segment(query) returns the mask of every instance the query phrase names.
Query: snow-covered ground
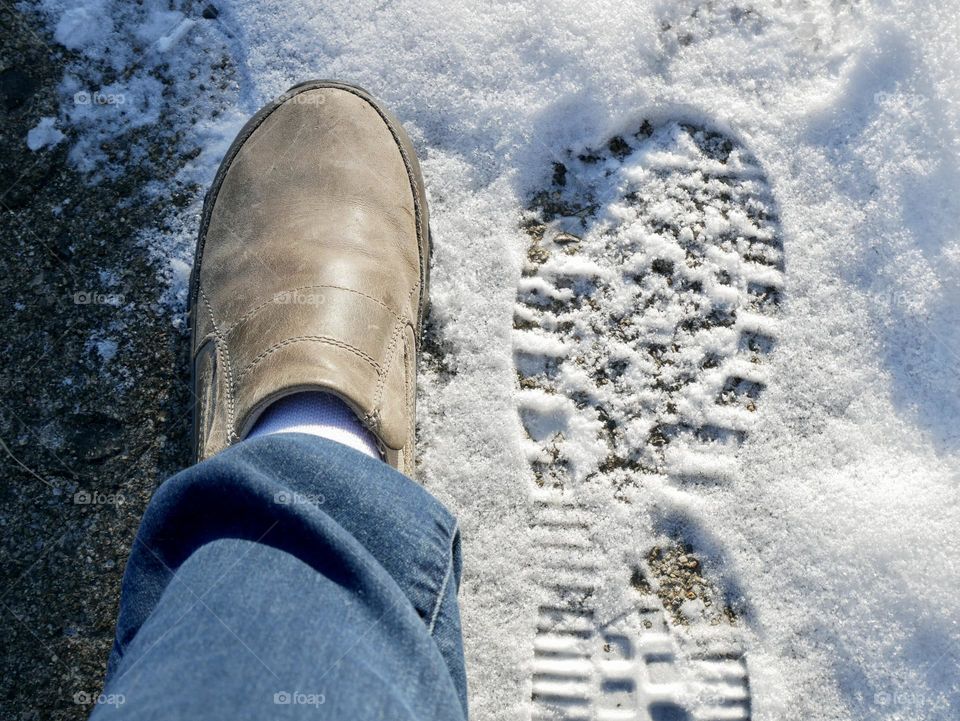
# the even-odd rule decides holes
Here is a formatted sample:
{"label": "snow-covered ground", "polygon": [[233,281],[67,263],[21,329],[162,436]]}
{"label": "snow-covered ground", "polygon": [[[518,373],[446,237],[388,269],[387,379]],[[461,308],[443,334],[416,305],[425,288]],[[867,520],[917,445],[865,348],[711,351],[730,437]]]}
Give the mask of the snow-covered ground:
{"label": "snow-covered ground", "polygon": [[[208,184],[227,145],[247,115],[300,80],[321,76],[357,82],[386,101],[406,125],[421,154],[432,210],[434,315],[452,374],[423,373],[420,413],[423,479],[462,519],[466,558],[462,603],[474,719],[529,718],[538,608],[549,601],[530,575],[540,562],[527,436],[516,407],[520,397],[513,350],[515,304],[529,240],[520,222],[535,193],[550,187],[556,162],[649,120],[657,126],[676,120],[722,132],[749,151],[765,174],[779,211],[785,285],[775,347],[764,362],[768,380],[751,430],[725,483],[677,485],[638,475],[629,506],[613,502],[598,523],[623,516],[638,558],[667,537],[662,517],[682,517],[707,576],[736,608],[756,719],[953,719],[960,708],[960,568],[955,549],[960,541],[960,133],[960,19],[951,3],[823,0],[639,0],[628,3],[551,0],[452,5],[434,0],[234,0],[201,17],[202,5],[154,0],[44,0],[39,4],[58,42],[81,54],[63,80],[63,112],[26,139],[40,147],[67,132],[75,165],[99,178],[112,173],[96,144],[130,127],[174,126],[186,151],[200,147],[180,178]],[[171,211],[178,233],[145,237],[169,265],[173,297],[182,305],[199,208]],[[602,574],[616,577],[625,558],[612,553]]]}

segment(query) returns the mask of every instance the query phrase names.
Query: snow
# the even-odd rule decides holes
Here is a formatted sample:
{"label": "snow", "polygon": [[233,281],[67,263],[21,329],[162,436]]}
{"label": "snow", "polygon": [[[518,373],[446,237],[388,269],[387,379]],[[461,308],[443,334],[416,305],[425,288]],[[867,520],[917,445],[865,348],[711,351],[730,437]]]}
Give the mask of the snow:
{"label": "snow", "polygon": [[26,141],[28,148],[32,151],[37,151],[45,147],[50,147],[58,144],[66,137],[56,126],[57,119],[53,117],[44,117],[39,121],[37,125],[28,132]]}
{"label": "snow", "polygon": [[[764,368],[768,383],[748,439],[719,462],[691,453],[675,459],[687,474],[714,469],[726,479],[707,488],[687,488],[651,474],[628,505],[591,497],[596,533],[609,537],[628,527],[640,553],[680,523],[717,584],[740,602],[755,719],[951,719],[960,705],[960,564],[954,551],[960,537],[960,233],[957,14],[947,3],[813,0],[580,2],[562,0],[457,6],[432,0],[400,0],[386,5],[342,0],[239,0],[218,3],[219,19],[205,22],[162,3],[41,1],[58,42],[125,74],[101,89],[77,63],[64,79],[62,125],[78,135],[70,157],[83,171],[109,175],[97,146],[129,125],[178,124],[186,147],[201,147],[182,175],[206,185],[243,118],[302,78],[321,76],[353,80],[381,97],[402,118],[421,154],[430,196],[434,239],[432,298],[456,375],[446,379],[422,372],[419,415],[423,482],[458,513],[467,561],[461,596],[474,719],[528,718],[536,609],[544,600],[529,574],[540,562],[542,529],[531,524],[530,444],[517,411],[535,415],[545,434],[555,424],[569,425],[574,461],[587,468],[601,457],[594,424],[564,402],[517,389],[512,327],[518,289],[562,301],[572,297],[536,276],[520,279],[528,241],[518,222],[533,193],[546,187],[565,149],[591,148],[647,119],[658,127],[674,119],[707,126],[738,140],[759,162],[779,206],[785,252],[784,317],[773,329],[762,315],[738,320],[779,340]],[[171,219],[177,233],[145,236],[169,267],[173,295],[181,301],[200,208],[196,203]],[[164,62],[189,92],[191,71],[206,67],[225,47],[238,81],[216,97],[188,92],[166,100],[155,76]],[[528,333],[524,350],[562,356],[568,351],[552,335]],[[624,182],[637,182],[666,160],[654,153],[636,158]],[[73,95],[100,90],[124,97],[124,103],[77,105]],[[622,574],[620,555],[596,560],[611,577]],[[582,265],[561,270],[593,277],[596,269]],[[642,253],[629,261],[641,269],[655,257]],[[677,210],[665,199],[659,211],[672,218]],[[724,219],[712,217],[709,232],[721,232]],[[710,262],[740,262],[717,252]],[[767,268],[743,268],[760,279]],[[614,203],[609,223],[622,220]]]}
{"label": "snow", "polygon": [[104,340],[99,340],[94,343],[96,349],[102,361],[107,362],[111,361],[115,356],[118,349],[118,345],[117,341],[110,339],[102,339]]}
{"label": "snow", "polygon": [[54,38],[58,43],[71,50],[78,50],[96,57],[98,41],[109,33],[112,24],[105,0],[93,0],[89,2],[74,4],[63,11],[55,25],[54,32]]}

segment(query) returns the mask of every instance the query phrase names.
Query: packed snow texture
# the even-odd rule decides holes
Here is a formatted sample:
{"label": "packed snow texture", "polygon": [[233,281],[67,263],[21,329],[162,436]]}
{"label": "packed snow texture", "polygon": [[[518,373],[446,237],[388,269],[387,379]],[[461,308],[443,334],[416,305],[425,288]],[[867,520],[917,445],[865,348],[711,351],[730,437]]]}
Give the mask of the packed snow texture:
{"label": "packed snow texture", "polygon": [[[94,177],[109,174],[95,148],[127,125],[181,124],[185,144],[203,148],[183,175],[206,185],[243,118],[302,79],[328,76],[358,83],[382,98],[404,122],[421,154],[430,196],[434,242],[432,300],[453,375],[422,372],[419,417],[423,481],[461,518],[466,558],[461,597],[474,719],[523,719],[530,715],[532,649],[538,592],[526,573],[537,550],[529,523],[531,476],[520,417],[511,328],[527,241],[519,220],[534,193],[547,186],[564,149],[596,146],[647,119],[656,124],[677,120],[723,131],[745,146],[767,173],[778,205],[785,252],[786,304],[756,427],[738,452],[732,480],[700,490],[643,485],[629,509],[634,525],[649,528],[637,548],[657,539],[656,517],[682,516],[704,530],[698,540],[709,576],[741,602],[754,717],[758,719],[953,719],[960,704],[960,564],[954,551],[960,541],[960,393],[960,233],[960,168],[958,15],[949,3],[822,0],[641,0],[625,3],[560,0],[455,6],[434,0],[363,1],[251,0],[221,1],[217,20],[198,20],[199,12],[157,2],[41,0],[56,40],[80,54],[64,81],[63,128],[77,135],[71,159]],[[200,209],[196,203],[171,220],[179,233],[146,237],[168,265],[180,301]],[[187,87],[222,51],[229,55],[238,85],[213,95],[160,88],[156,69],[165,67]],[[114,67],[117,86],[91,87],[90,62]],[[547,414],[556,398],[538,399]]]}
{"label": "packed snow texture", "polygon": [[[538,548],[530,564],[545,599],[538,610],[532,683],[535,718],[562,718],[564,709],[586,718],[644,718],[745,719],[750,717],[749,664],[736,616],[749,620],[750,606],[730,582],[716,595],[708,578],[720,565],[710,527],[684,508],[683,500],[737,480],[737,450],[756,424],[770,350],[778,336],[783,294],[783,257],[777,209],[761,168],[730,137],[670,121],[657,128],[648,123],[597,148],[566,156],[556,166],[549,190],[536,195],[524,223],[531,240],[522,271],[521,281],[514,321],[519,415],[530,440],[524,446],[534,474],[531,495]],[[675,498],[681,503],[656,507],[646,501],[653,497]]]}

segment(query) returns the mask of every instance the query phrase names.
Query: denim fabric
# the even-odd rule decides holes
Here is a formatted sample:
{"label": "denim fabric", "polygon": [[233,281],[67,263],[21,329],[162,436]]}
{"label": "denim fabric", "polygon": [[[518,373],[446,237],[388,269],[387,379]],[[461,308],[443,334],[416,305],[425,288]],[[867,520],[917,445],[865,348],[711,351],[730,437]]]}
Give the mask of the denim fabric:
{"label": "denim fabric", "polygon": [[436,719],[466,719],[466,685],[457,596],[461,567],[458,529],[453,516],[423,488],[385,464],[332,441],[301,434],[275,434],[248,440],[171,478],[161,486],[148,507],[132,549],[123,582],[118,624],[105,690],[91,718],[170,719]]}

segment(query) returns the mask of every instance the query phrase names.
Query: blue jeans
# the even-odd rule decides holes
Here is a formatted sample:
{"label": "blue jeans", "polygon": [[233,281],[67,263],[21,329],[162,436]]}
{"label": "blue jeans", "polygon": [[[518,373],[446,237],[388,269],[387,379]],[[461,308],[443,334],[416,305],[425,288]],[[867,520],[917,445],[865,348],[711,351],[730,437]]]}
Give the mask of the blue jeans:
{"label": "blue jeans", "polygon": [[118,624],[105,687],[91,718],[217,720],[300,718],[323,719],[467,719],[466,683],[457,595],[461,566],[458,526],[449,512],[421,486],[384,464],[334,442],[303,434],[280,434],[251,439],[174,476],[160,487],[147,509],[133,546],[123,581]]}

